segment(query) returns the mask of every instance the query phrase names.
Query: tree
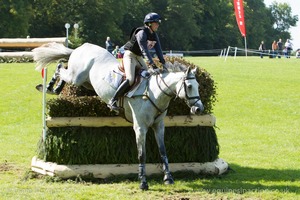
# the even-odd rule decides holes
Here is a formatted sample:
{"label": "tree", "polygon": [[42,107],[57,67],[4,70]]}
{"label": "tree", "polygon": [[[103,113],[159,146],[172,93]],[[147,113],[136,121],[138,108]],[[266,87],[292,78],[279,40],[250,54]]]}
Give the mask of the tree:
{"label": "tree", "polygon": [[200,30],[196,23],[194,12],[193,0],[184,0],[186,1],[178,0],[168,0],[168,4],[166,9],[163,14],[164,22],[163,26],[161,27],[161,31],[164,35],[162,42],[164,43],[164,48],[176,50],[191,50],[193,46],[193,37],[198,36]]}
{"label": "tree", "polygon": [[36,37],[61,37],[66,35],[65,23],[71,23],[70,34],[74,34],[73,24],[78,23],[79,25],[78,35],[84,42],[88,42],[103,46],[107,36],[111,37],[113,42],[121,39],[122,35],[122,31],[119,27],[123,19],[124,13],[126,12],[125,5],[127,5],[130,0],[125,0],[121,1],[117,0],[60,0],[35,0],[33,4],[34,10],[34,16],[31,22],[31,26],[30,30],[32,35]]}
{"label": "tree", "polygon": [[233,10],[233,5],[232,0],[213,0],[215,1],[207,0],[199,0],[194,2],[195,9],[194,11],[199,29],[200,29],[200,34],[194,38],[193,47],[195,50],[200,49],[218,49],[226,47],[229,45],[234,45],[239,46],[243,44],[239,42],[240,37],[241,38],[236,25],[235,18]]}
{"label": "tree", "polygon": [[245,21],[247,32],[247,42],[248,48],[257,49],[261,41],[264,41],[267,46],[270,45],[273,40],[274,35],[270,33],[272,29],[273,31],[272,22],[272,18],[270,13],[263,2],[263,0],[246,0],[248,1],[244,1]]}
{"label": "tree", "polygon": [[[78,43],[83,42],[88,42],[102,46],[107,36],[110,36],[114,44],[121,46],[126,43],[133,28],[143,26],[143,20],[145,15],[150,12],[157,12],[162,18],[162,23],[158,31],[163,50],[183,50],[220,49],[229,46],[244,46],[244,41],[238,29],[235,18],[233,6],[233,0],[121,0],[21,0],[0,0],[0,37],[25,37],[29,34],[32,37],[62,37],[66,35],[65,23],[71,23],[69,31],[70,40],[74,38],[74,32],[73,25],[78,22],[79,28],[77,35],[80,38]],[[295,25],[298,20],[298,16],[291,16],[291,7],[287,4],[281,4],[273,3],[271,7],[267,8],[262,0],[244,0],[244,6],[248,48],[252,48],[256,49],[262,39],[269,46],[273,40],[280,38],[289,38],[290,36],[288,31],[290,27]]]}
{"label": "tree", "polygon": [[274,23],[275,29],[279,32],[288,32],[291,26],[295,26],[298,20],[298,15],[296,15],[292,16],[291,7],[286,3],[281,3],[273,2],[270,7],[271,12],[274,19]]}
{"label": "tree", "polygon": [[29,24],[29,20],[31,16],[32,11],[31,8],[31,1],[29,0],[21,0],[23,1],[15,0],[0,0],[0,37],[23,37],[25,38],[28,34]]}

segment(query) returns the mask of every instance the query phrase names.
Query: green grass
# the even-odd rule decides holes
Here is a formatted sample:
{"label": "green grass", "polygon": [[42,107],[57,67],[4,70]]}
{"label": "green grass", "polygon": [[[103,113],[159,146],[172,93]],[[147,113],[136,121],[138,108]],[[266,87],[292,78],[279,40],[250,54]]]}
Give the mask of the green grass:
{"label": "green grass", "polygon": [[162,185],[162,175],[148,177],[150,190],[145,192],[139,191],[136,176],[119,177],[93,182],[73,180],[61,181],[54,178],[42,177],[30,172],[30,162],[35,153],[42,129],[41,115],[42,103],[42,95],[33,88],[42,81],[40,74],[34,70],[34,64],[0,64],[0,83],[1,87],[0,116],[0,199],[162,199],[180,199],[184,198],[199,199],[300,199],[300,161],[299,157],[300,147],[300,108],[300,60],[292,59],[262,59],[255,57],[233,59],[229,57],[225,63],[224,58],[212,57],[185,58],[208,70],[212,75],[217,84],[218,101],[214,109],[214,114],[217,118],[217,131],[220,147],[220,157],[228,162],[233,170],[229,174],[218,177],[201,176],[199,175],[174,173],[175,185],[171,186]]}

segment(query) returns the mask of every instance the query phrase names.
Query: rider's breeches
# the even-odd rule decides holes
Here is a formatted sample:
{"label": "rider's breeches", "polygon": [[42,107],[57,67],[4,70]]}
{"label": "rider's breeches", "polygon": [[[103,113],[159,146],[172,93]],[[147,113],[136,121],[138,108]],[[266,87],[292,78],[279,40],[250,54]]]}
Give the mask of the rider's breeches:
{"label": "rider's breeches", "polygon": [[132,85],[134,82],[135,74],[135,70],[136,66],[141,68],[147,70],[147,66],[142,56],[138,56],[130,51],[128,50],[126,50],[123,57],[123,62],[125,70],[126,78],[127,79],[129,80],[129,84]]}

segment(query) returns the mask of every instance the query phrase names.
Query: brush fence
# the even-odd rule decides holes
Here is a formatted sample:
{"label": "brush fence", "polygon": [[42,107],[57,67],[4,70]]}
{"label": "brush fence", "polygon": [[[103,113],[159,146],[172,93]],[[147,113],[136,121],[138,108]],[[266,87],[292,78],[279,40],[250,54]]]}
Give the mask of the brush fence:
{"label": "brush fence", "polygon": [[[53,162],[48,162],[38,158],[36,156],[32,158],[31,166],[32,170],[40,174],[59,177],[64,179],[81,176],[82,177],[105,178],[112,176],[134,174],[138,173],[138,169],[137,164],[79,164],[81,165],[74,164],[70,165],[60,164]],[[55,118],[48,117],[46,121],[47,128],[56,127],[106,127],[128,127],[133,125],[120,117],[53,117]],[[218,175],[222,174],[228,170],[228,164],[223,160],[218,158],[211,162],[200,163],[198,162],[176,163],[169,163],[172,172],[185,171],[192,171],[195,173]],[[166,127],[182,127],[180,126],[189,127],[198,126],[213,127],[216,122],[216,118],[212,115],[204,115],[200,116],[172,116],[174,117],[167,116],[164,120]],[[147,174],[151,175],[152,174],[163,173],[161,164],[151,163],[147,163]],[[167,152],[170,154],[173,152]]]}

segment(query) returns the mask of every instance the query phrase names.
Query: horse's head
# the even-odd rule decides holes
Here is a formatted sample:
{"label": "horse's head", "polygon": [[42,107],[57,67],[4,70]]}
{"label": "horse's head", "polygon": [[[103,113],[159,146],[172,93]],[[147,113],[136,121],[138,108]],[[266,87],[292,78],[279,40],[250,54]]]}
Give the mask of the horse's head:
{"label": "horse's head", "polygon": [[190,114],[196,114],[198,115],[202,113],[204,109],[204,107],[201,101],[199,92],[198,87],[199,89],[199,84],[196,79],[195,75],[196,71],[196,67],[193,71],[191,68],[188,68],[185,73],[184,78],[183,76],[182,81],[179,81],[176,86],[176,92],[179,97],[179,98],[184,99],[187,105],[191,108],[190,112],[192,113]]}

